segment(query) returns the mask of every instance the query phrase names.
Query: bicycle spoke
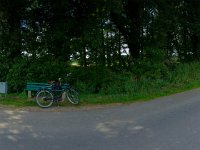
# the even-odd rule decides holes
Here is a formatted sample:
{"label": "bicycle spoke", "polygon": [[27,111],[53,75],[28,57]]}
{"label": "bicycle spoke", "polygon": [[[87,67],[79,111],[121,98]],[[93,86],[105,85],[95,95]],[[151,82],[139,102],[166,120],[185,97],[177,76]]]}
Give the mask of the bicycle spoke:
{"label": "bicycle spoke", "polygon": [[51,106],[53,103],[53,97],[52,93],[46,90],[42,90],[38,92],[36,97],[36,101],[39,106],[43,108],[47,108]]}

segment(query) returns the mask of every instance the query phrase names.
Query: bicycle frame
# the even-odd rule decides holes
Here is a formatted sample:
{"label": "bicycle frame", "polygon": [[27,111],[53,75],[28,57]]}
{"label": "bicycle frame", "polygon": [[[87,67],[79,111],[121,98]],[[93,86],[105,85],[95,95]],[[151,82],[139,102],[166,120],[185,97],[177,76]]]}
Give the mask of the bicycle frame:
{"label": "bicycle frame", "polygon": [[[46,90],[48,90],[53,94],[54,98],[55,101],[59,101],[57,100],[62,97],[63,93],[70,89],[71,88],[70,84],[66,83],[62,85],[57,86],[59,85],[53,84]],[[59,95],[60,96],[57,95],[58,93]]]}

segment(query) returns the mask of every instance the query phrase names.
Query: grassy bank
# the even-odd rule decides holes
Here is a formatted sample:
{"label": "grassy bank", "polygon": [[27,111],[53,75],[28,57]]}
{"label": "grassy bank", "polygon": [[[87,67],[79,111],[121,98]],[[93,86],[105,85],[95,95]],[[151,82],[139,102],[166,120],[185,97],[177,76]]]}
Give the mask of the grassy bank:
{"label": "grassy bank", "polygon": [[[167,73],[164,77],[154,78],[151,77],[150,79],[148,75],[144,76],[139,77],[141,78],[136,78],[133,74],[127,73],[123,75],[122,74],[117,76],[114,81],[111,82],[107,81],[108,85],[104,86],[97,94],[92,93],[88,93],[83,91],[81,93],[81,99],[82,105],[95,104],[99,104],[122,103],[129,103],[137,101],[150,100],[154,98],[168,95],[181,92],[192,89],[200,87],[200,63],[191,63],[189,64],[181,64],[177,65],[175,69],[167,72]],[[19,94],[9,94],[5,96],[0,96],[0,104],[5,105],[10,105],[18,107],[27,106],[36,106],[36,103],[33,101],[27,100],[27,96],[24,92]],[[79,88],[85,86],[81,83],[77,83],[77,87],[79,84]]]}

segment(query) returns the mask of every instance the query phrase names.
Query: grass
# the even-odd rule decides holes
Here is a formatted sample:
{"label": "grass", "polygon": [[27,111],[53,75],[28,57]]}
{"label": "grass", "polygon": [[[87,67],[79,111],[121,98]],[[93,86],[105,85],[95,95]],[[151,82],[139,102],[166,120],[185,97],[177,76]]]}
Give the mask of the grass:
{"label": "grass", "polygon": [[13,106],[18,107],[31,106],[35,106],[35,102],[31,100],[31,101],[27,99],[27,95],[24,93],[19,93],[21,94],[15,93],[13,94],[1,95],[0,98],[0,104],[2,105]]}
{"label": "grass", "polygon": [[173,94],[183,92],[189,90],[195,89],[200,87],[200,84],[192,83],[188,84],[186,84],[179,86],[173,85],[169,85],[158,90],[150,93],[151,92],[142,92],[131,95],[126,94],[124,95],[120,94],[112,95],[103,95],[99,94],[87,95],[82,95],[82,100],[84,104],[102,104],[119,103],[130,103],[140,101],[147,101],[156,98]]}
{"label": "grass", "polygon": [[[124,88],[120,91],[125,91],[127,92],[114,92],[114,94],[107,94],[103,93],[95,94],[81,94],[81,105],[93,105],[100,104],[123,103],[130,103],[138,101],[147,101],[155,98],[169,95],[193,89],[198,88],[200,87],[200,63],[192,63],[190,64],[183,64],[176,68],[175,72],[170,72],[167,79],[157,79],[155,80],[144,78],[138,81],[132,80],[131,78],[126,81],[125,83],[119,86]],[[27,94],[23,92],[23,93],[16,94],[12,94],[4,95],[0,97],[0,105],[12,106],[16,107],[37,106],[35,101],[34,100],[28,100],[27,98]],[[58,105],[64,106],[69,104],[65,102],[66,103],[64,103]],[[115,89],[119,89],[117,88],[112,88]]]}
{"label": "grass", "polygon": [[[103,104],[122,103],[129,103],[141,101],[147,101],[155,98],[169,95],[189,90],[200,87],[200,83],[198,80],[198,82],[194,80],[195,81],[179,84],[173,85],[175,84],[170,84],[154,91],[155,92],[146,92],[145,90],[140,92],[141,93],[136,93],[132,95],[130,94],[116,94],[112,95],[96,94],[87,94],[85,95],[81,94],[81,105],[90,105]],[[0,100],[0,104],[2,105],[9,106],[20,107],[33,106],[37,106],[35,100],[34,102],[34,98],[30,100],[31,99],[28,99],[26,94],[25,93],[15,94],[9,94],[5,96],[1,96]],[[61,106],[65,106],[69,104],[65,102],[66,103],[62,103],[58,104]]]}

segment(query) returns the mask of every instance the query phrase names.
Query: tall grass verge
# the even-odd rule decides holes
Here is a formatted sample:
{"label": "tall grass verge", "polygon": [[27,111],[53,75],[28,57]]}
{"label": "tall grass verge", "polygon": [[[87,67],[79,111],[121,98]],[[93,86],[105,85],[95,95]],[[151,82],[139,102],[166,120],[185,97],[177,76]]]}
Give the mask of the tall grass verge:
{"label": "tall grass verge", "polygon": [[155,79],[150,78],[144,74],[138,79],[139,78],[136,78],[134,74],[128,73],[122,74],[118,74],[117,77],[119,79],[109,82],[106,87],[102,87],[102,88],[98,94],[89,94],[83,95],[82,100],[85,103],[93,104],[100,103],[118,103],[131,102],[141,100],[147,100],[158,97],[173,94],[200,87],[200,63],[198,62],[192,62],[194,63],[186,64],[178,64],[173,70],[169,70],[164,78],[160,77]]}
{"label": "tall grass verge", "polygon": [[[75,86],[80,92],[82,105],[95,104],[123,103],[129,103],[129,102],[149,100],[157,97],[164,96],[196,88],[200,87],[200,62],[195,62],[187,64],[178,64],[172,69],[165,70],[165,72],[159,69],[160,71],[156,70],[152,70],[152,76],[149,70],[146,74],[144,71],[141,75],[138,75],[133,72],[119,72],[117,73],[106,68],[101,68],[95,69],[91,68],[86,71],[80,71],[73,72],[74,76],[77,80]],[[23,93],[18,94],[8,94],[8,96],[0,98],[0,104],[6,105],[23,106],[36,106],[35,101],[27,101],[27,95]]]}

